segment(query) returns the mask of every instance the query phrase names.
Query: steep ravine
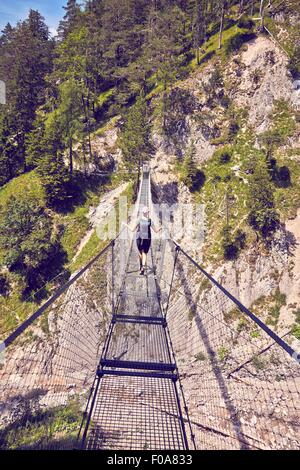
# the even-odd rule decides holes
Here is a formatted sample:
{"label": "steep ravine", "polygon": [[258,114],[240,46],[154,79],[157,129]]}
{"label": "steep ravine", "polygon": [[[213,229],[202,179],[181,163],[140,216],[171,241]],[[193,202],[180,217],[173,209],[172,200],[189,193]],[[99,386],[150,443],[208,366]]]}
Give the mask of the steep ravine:
{"label": "steep ravine", "polygon": [[[276,234],[271,246],[267,251],[258,243],[245,248],[236,261],[208,263],[206,267],[215,277],[249,308],[261,296],[269,297],[277,287],[286,295],[286,305],[281,307],[280,316],[277,327],[280,332],[289,328],[295,319],[291,311],[300,306],[300,299],[298,286],[299,272],[299,210],[296,219],[287,220]],[[300,107],[300,90],[294,90],[292,78],[287,69],[287,57],[268,37],[260,36],[248,43],[242,51],[231,58],[224,70],[225,89],[236,107],[248,109],[247,124],[257,135],[271,128],[270,116],[276,100],[285,99],[294,110]],[[188,95],[189,109],[184,116],[178,109],[175,117],[181,124],[176,135],[176,145],[174,145],[174,135],[170,138],[165,135],[154,134],[156,152],[151,162],[158,199],[162,202],[188,204],[194,201],[193,196],[183,184],[178,182],[178,176],[174,169],[174,164],[178,156],[178,145],[183,155],[191,140],[195,143],[197,160],[200,165],[209,159],[218,145],[211,144],[212,132],[205,132],[214,128],[217,136],[220,132],[220,122],[226,119],[226,110],[219,106],[210,109],[207,96],[200,85],[206,81],[208,75],[213,69],[210,63],[203,71],[194,73],[191,77],[178,86],[177,95],[181,93],[184,100]],[[190,239],[187,232],[178,242],[196,258],[201,261],[206,244],[200,248],[197,240]],[[285,148],[299,149],[293,158],[300,161],[300,152],[299,143],[300,129],[298,125],[294,134],[289,140]],[[196,115],[205,116],[205,126],[193,117]],[[206,240],[211,236],[209,227],[207,227]]]}

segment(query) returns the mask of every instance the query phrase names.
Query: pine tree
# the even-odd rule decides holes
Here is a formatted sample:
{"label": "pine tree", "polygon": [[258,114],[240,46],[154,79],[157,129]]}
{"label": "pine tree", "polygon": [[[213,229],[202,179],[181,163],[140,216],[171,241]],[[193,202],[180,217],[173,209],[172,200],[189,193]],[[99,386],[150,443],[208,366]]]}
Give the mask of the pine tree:
{"label": "pine tree", "polygon": [[44,155],[45,143],[45,130],[44,117],[38,117],[33,124],[33,128],[31,132],[26,136],[26,142],[25,140],[26,148],[26,165],[28,169],[32,169],[39,165]]}
{"label": "pine tree", "polygon": [[180,69],[180,66],[185,64],[186,58],[186,48],[188,51],[190,43],[187,40],[187,32],[185,27],[186,17],[183,11],[177,6],[168,5],[160,10],[154,6],[151,10],[148,17],[147,32],[147,38],[144,47],[144,61],[151,67],[152,73],[155,72],[157,81],[163,85],[162,113],[163,123],[163,129],[165,129],[169,95],[168,88],[175,80]]}
{"label": "pine tree", "polygon": [[82,91],[74,79],[70,79],[62,84],[60,87],[60,104],[56,111],[56,117],[57,125],[59,125],[61,130],[61,136],[65,145],[69,150],[69,168],[70,178],[73,174],[73,143],[75,136],[82,131],[82,122],[80,119],[82,108]]}
{"label": "pine tree", "polygon": [[73,29],[78,25],[80,20],[81,14],[80,6],[78,5],[76,0],[68,0],[67,5],[63,7],[66,13],[61,21],[60,21],[58,29],[58,35],[60,40],[64,40]]}
{"label": "pine tree", "polygon": [[196,51],[196,56],[197,62],[199,65],[200,59],[199,49],[205,40],[207,29],[207,14],[208,0],[196,0],[195,2],[193,14],[193,31],[194,47]]}
{"label": "pine tree", "polygon": [[220,23],[219,32],[218,45],[219,49],[221,48],[222,44],[222,38],[224,26],[224,20],[227,7],[227,0],[219,0],[219,7]]}
{"label": "pine tree", "polygon": [[52,60],[53,42],[49,40],[49,32],[42,16],[36,11],[30,9],[28,19],[19,23],[15,29],[8,24],[0,41],[0,74],[6,83],[7,91],[7,105],[4,111],[11,123],[10,127],[11,133],[8,138],[16,143],[14,147],[14,153],[10,155],[11,165],[14,170],[12,177],[21,171],[26,171],[26,136],[31,132],[37,108],[43,104],[45,99],[46,77],[52,66]]}
{"label": "pine tree", "polygon": [[197,167],[195,159],[196,151],[195,145],[193,141],[192,142],[188,149],[184,159],[183,166],[181,174],[181,180],[189,189],[192,192],[200,189],[203,185],[205,181],[205,176],[203,172]]}
{"label": "pine tree", "polygon": [[0,246],[4,253],[4,263],[12,270],[20,272],[26,279],[29,282],[36,278],[38,272],[42,264],[47,261],[55,249],[56,242],[52,236],[52,221],[38,201],[28,197],[18,198],[12,196],[2,210],[0,221]]}
{"label": "pine tree", "polygon": [[60,131],[56,126],[56,117],[54,113],[47,124],[46,122],[44,155],[37,168],[38,173],[45,191],[47,205],[51,207],[60,207],[70,196],[70,180],[69,173],[65,165],[63,156],[62,137]]}
{"label": "pine tree", "polygon": [[251,226],[263,237],[265,237],[272,233],[276,228],[279,222],[279,216],[275,209],[274,195],[274,191],[266,162],[258,159],[254,167],[254,171],[250,178],[249,183],[248,205],[249,213],[248,220]]}
{"label": "pine tree", "polygon": [[124,123],[120,139],[120,147],[122,150],[123,156],[127,166],[131,170],[140,170],[141,163],[150,157],[149,156],[151,149],[149,138],[150,138],[150,129],[148,119],[147,103],[143,95],[141,93],[137,99],[135,104],[130,108],[125,116]]}

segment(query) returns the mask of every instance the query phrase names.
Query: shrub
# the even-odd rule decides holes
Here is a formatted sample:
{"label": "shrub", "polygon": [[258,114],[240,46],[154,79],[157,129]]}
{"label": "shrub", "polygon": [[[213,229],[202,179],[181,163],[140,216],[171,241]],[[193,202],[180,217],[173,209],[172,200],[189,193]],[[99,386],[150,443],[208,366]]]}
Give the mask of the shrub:
{"label": "shrub", "polygon": [[243,249],[245,245],[246,237],[245,233],[239,229],[236,233],[234,237],[232,236],[231,231],[231,227],[227,224],[223,229],[222,237],[222,241],[223,255],[225,259],[230,260],[236,259],[241,249]]}
{"label": "shrub", "polygon": [[224,95],[220,98],[220,102],[221,106],[222,106],[227,109],[229,108],[231,101],[228,95]]}
{"label": "shrub", "polygon": [[254,25],[254,20],[253,22],[252,18],[247,15],[243,14],[239,19],[237,23],[237,26],[240,28],[248,29],[252,29]]}
{"label": "shrub", "polygon": [[201,170],[197,168],[195,161],[195,147],[193,141],[186,155],[184,160],[183,167],[181,175],[181,181],[188,187],[191,192],[197,191],[204,185],[205,179],[205,174]]}
{"label": "shrub", "polygon": [[300,73],[300,47],[298,44],[295,49],[289,62],[288,67],[288,68],[292,75],[294,79],[297,79],[299,77]]}
{"label": "shrub", "polygon": [[239,32],[234,36],[228,39],[225,43],[225,48],[226,54],[230,54],[238,51],[245,42],[247,42],[256,37],[256,33],[249,33]]}
{"label": "shrub", "polygon": [[51,269],[60,268],[57,264],[63,254],[59,243],[56,236],[53,236],[53,223],[51,218],[44,208],[37,201],[32,198],[24,198],[20,199],[13,196],[8,201],[5,208],[2,209],[0,228],[1,241],[0,245],[5,254],[4,259],[4,263],[9,267],[10,271],[20,273],[26,280],[29,287],[36,287],[39,281],[44,283],[44,276],[51,275]]}
{"label": "shrub", "polygon": [[202,352],[197,353],[195,356],[194,356],[197,361],[203,361],[207,358],[206,357]]}
{"label": "shrub", "polygon": [[219,163],[224,164],[228,163],[231,159],[233,151],[232,147],[230,145],[226,145],[221,148],[217,149],[214,154],[214,157]]}
{"label": "shrub", "polygon": [[292,328],[292,332],[293,336],[297,338],[299,341],[300,339],[300,325],[296,324],[294,324]]}
{"label": "shrub", "polygon": [[281,166],[283,167],[279,167],[276,173],[277,181],[280,187],[286,187],[290,186],[291,182],[290,170],[289,169],[287,166]]}
{"label": "shrub", "polygon": [[230,140],[238,133],[240,127],[239,126],[238,122],[233,119],[230,122],[228,130],[229,141]]}
{"label": "shrub", "polygon": [[221,164],[225,164],[229,162],[231,159],[231,155],[229,151],[225,150],[223,151],[222,151],[219,157],[219,161]]}
{"label": "shrub", "polygon": [[247,203],[249,211],[248,222],[255,230],[259,232],[262,237],[265,237],[275,231],[279,222],[279,216],[275,209],[273,187],[266,162],[256,160],[256,164],[252,175],[249,181],[249,190]]}
{"label": "shrub", "polygon": [[257,370],[261,370],[265,368],[266,365],[264,361],[258,356],[254,356],[252,360],[253,364]]}
{"label": "shrub", "polygon": [[221,347],[218,351],[218,356],[220,361],[224,361],[227,357],[229,352],[228,351],[225,347]]}
{"label": "shrub", "polygon": [[300,308],[298,308],[298,309],[292,312],[296,317],[295,319],[296,323],[300,324]]}
{"label": "shrub", "polygon": [[2,274],[0,274],[0,296],[7,296],[9,291],[9,286],[7,278]]}

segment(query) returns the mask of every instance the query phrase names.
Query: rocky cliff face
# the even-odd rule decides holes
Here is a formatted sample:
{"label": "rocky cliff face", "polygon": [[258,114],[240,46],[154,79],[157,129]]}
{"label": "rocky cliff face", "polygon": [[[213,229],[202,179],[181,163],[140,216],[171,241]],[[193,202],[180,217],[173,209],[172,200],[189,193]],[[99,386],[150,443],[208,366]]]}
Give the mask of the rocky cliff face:
{"label": "rocky cliff face", "polygon": [[[182,183],[178,183],[178,177],[174,171],[174,162],[181,158],[191,141],[196,144],[196,157],[200,165],[209,160],[219,144],[218,139],[229,125],[228,114],[225,107],[220,104],[212,104],[211,92],[207,92],[205,85],[209,77],[220,64],[215,63],[214,67],[209,63],[203,71],[195,72],[174,91],[174,99],[169,120],[172,125],[172,136],[155,133],[153,139],[157,150],[151,162],[154,173],[154,181],[158,198],[169,203],[189,203],[193,201],[193,197]],[[277,287],[286,295],[286,305],[281,306],[277,329],[283,332],[290,328],[294,320],[293,310],[300,306],[300,293],[298,287],[299,269],[299,211],[297,217],[286,222],[277,233],[271,246],[266,250],[256,243],[242,252],[238,260],[215,264],[210,262],[207,269],[226,287],[248,307],[264,295],[266,302]],[[246,44],[240,52],[231,58],[226,67],[222,66],[223,83],[216,88],[216,94],[228,96],[236,110],[247,109],[247,116],[241,125],[250,129],[258,135],[270,129],[272,113],[276,100],[285,100],[294,111],[300,108],[300,90],[294,90],[292,78],[287,68],[288,57],[266,36],[260,36]],[[199,250],[199,243],[184,236],[179,242],[191,255],[200,260],[202,254]],[[289,138],[285,148],[299,149],[299,140],[300,130],[298,125],[293,135]],[[186,101],[185,107],[178,107],[180,100]],[[295,150],[294,159],[300,159],[300,155]]]}
{"label": "rocky cliff face", "polygon": [[[244,316],[239,316],[233,306],[181,257],[174,279],[168,314],[168,325],[198,448],[210,449],[233,448],[298,448],[299,436],[293,399],[290,391],[294,390],[299,379],[298,365],[278,347],[271,347],[271,339],[256,331],[255,324],[249,325]],[[300,341],[289,333],[295,320],[294,312],[300,305],[299,275],[300,271],[300,213],[298,209],[297,216],[283,221],[271,244],[267,248],[254,240],[235,261],[210,261],[206,263],[207,271],[245,305],[287,341],[296,351],[300,351]],[[230,117],[223,106],[211,104],[211,95],[204,90],[208,75],[215,71],[210,64],[203,71],[196,73],[178,86],[176,94],[187,98],[188,110],[180,108],[173,112],[173,133],[171,138],[166,134],[154,133],[156,152],[151,162],[156,199],[172,204],[176,203],[187,204],[194,202],[194,197],[179,179],[174,162],[180,160],[192,140],[196,145],[196,157],[200,165],[208,161],[222,142],[222,136],[230,124]],[[240,125],[246,130],[250,128],[256,136],[270,129],[276,100],[284,100],[294,109],[299,109],[300,95],[293,87],[293,81],[287,69],[287,57],[268,38],[259,37],[246,45],[241,52],[231,59],[224,70],[223,85],[216,90],[229,96],[236,110],[247,109],[247,115]],[[197,260],[201,261],[205,245],[200,247],[198,241],[190,238],[188,231],[177,242]],[[168,295],[173,265],[173,257],[165,260],[161,284],[164,299]],[[293,149],[293,159],[299,163],[299,126],[288,139],[283,150]],[[207,230],[206,239],[212,233]],[[261,146],[257,138],[256,147]]]}

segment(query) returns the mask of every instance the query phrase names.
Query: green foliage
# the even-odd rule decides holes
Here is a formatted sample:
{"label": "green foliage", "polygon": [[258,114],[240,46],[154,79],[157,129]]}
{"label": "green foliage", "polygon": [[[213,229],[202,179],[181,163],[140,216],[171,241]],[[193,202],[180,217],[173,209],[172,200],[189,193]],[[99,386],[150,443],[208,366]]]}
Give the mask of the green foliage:
{"label": "green foliage", "polygon": [[214,156],[218,159],[221,164],[225,164],[231,161],[232,153],[232,147],[228,146],[225,146],[215,152]]}
{"label": "green foliage", "polygon": [[237,258],[241,249],[243,249],[245,245],[246,237],[245,233],[238,229],[235,234],[232,233],[232,229],[229,225],[225,225],[223,229],[222,236],[222,242],[223,254],[224,258],[228,260],[232,260]]}
{"label": "green foliage", "polygon": [[45,137],[44,141],[45,145],[43,158],[41,160],[37,169],[39,175],[43,186],[47,205],[51,207],[59,207],[70,197],[70,175],[65,165],[62,150],[62,136],[59,129],[56,126],[56,119],[48,119],[46,123]]}
{"label": "green foliage", "polygon": [[19,174],[24,162],[22,157],[17,150],[18,144],[15,133],[15,124],[10,117],[5,116],[0,122],[0,187],[7,182],[15,176]]}
{"label": "green foliage", "polygon": [[26,148],[26,136],[32,129],[38,107],[44,104],[45,100],[46,76],[51,70],[52,64],[53,43],[49,38],[49,32],[43,18],[38,11],[30,10],[28,17],[25,21],[19,22],[15,28],[7,25],[1,37],[0,46],[0,78],[5,81],[7,90],[7,105],[4,111],[8,125],[5,126],[6,142],[4,157],[9,155],[9,161],[6,173],[6,181],[26,170],[25,152]]}
{"label": "green foliage", "polygon": [[257,371],[262,370],[266,367],[266,363],[258,356],[254,356],[252,360],[252,364],[253,364]]}
{"label": "green foliage", "polygon": [[6,296],[8,294],[9,290],[9,286],[7,277],[4,274],[0,273],[0,296]]}
{"label": "green foliage", "polygon": [[245,14],[243,14],[239,19],[237,23],[237,26],[240,28],[248,29],[252,29],[254,25],[254,22],[251,17]]}
{"label": "green foliage", "polygon": [[19,450],[24,449],[40,449],[44,450],[56,448],[60,442],[64,442],[64,447],[70,449],[74,448],[78,432],[82,418],[82,414],[78,400],[73,399],[66,405],[48,409],[44,411],[27,412],[23,419],[6,426],[2,431],[2,440],[0,446],[3,449]]}
{"label": "green foliage", "polygon": [[295,79],[299,78],[300,72],[300,46],[298,45],[296,45],[291,56],[289,61],[288,68],[290,71],[294,79]]}
{"label": "green foliage", "polygon": [[202,361],[206,360],[206,356],[201,352],[198,353],[194,356],[196,360],[197,361]]}
{"label": "green foliage", "polygon": [[279,288],[277,288],[275,292],[274,298],[275,302],[279,305],[279,307],[286,305],[286,294],[282,293],[281,293]]}
{"label": "green foliage", "polygon": [[243,319],[240,319],[237,325],[237,331],[240,332],[244,330],[247,326],[247,324],[246,320],[242,318]]}
{"label": "green foliage", "polygon": [[272,303],[271,307],[270,307],[268,312],[269,314],[267,318],[266,322],[271,325],[276,326],[278,322],[280,315],[280,310],[282,306],[286,305],[286,295],[283,293],[281,293],[279,288],[277,288],[272,296],[270,300]]}
{"label": "green foliage", "polygon": [[242,32],[237,32],[234,36],[230,37],[226,42],[225,40],[225,50],[227,55],[238,52],[238,51],[242,46],[245,43],[255,38],[257,34],[253,33],[246,32],[240,31]]}
{"label": "green foliage", "polygon": [[39,165],[40,162],[43,157],[44,153],[45,141],[44,142],[45,131],[44,118],[38,117],[33,124],[33,128],[30,133],[26,137],[26,163],[27,169],[32,169]]}
{"label": "green foliage", "polygon": [[199,295],[204,292],[212,288],[212,284],[210,280],[208,278],[204,278],[201,282],[201,283],[199,287]]}
{"label": "green foliage", "polygon": [[300,340],[300,325],[298,324],[294,324],[292,328],[292,332],[293,336],[299,340]]}
{"label": "green foliage", "polygon": [[224,361],[228,356],[229,352],[228,349],[222,346],[223,347],[219,348],[218,353],[218,357],[220,361]]}
{"label": "green foliage", "polygon": [[62,154],[58,153],[51,154],[50,152],[45,155],[42,165],[37,169],[41,177],[43,186],[44,187],[47,204],[51,207],[58,207],[64,203],[68,199],[69,195],[69,175],[67,170],[65,166]]}
{"label": "green foliage", "polygon": [[42,274],[44,266],[52,260],[57,255],[59,247],[58,242],[53,236],[52,220],[39,203],[31,198],[26,198],[18,199],[14,196],[11,196],[6,205],[1,210],[0,235],[1,233],[1,248],[4,253],[3,263],[8,266],[10,270],[20,272],[30,287],[37,284]]}
{"label": "green foliage", "polygon": [[295,319],[296,323],[300,324],[300,308],[298,308],[298,309],[292,312],[295,316]]}
{"label": "green foliage", "polygon": [[182,166],[181,175],[181,180],[188,188],[191,192],[198,191],[203,185],[205,181],[205,174],[199,169],[197,167],[195,160],[195,156],[196,150],[194,142],[192,142],[187,152]]}
{"label": "green foliage", "polygon": [[279,186],[285,188],[291,185],[291,176],[290,171],[288,167],[284,165],[284,166],[278,168],[276,174],[276,180]]}
{"label": "green foliage", "polygon": [[260,333],[259,330],[254,330],[250,332],[250,336],[253,338],[258,338],[260,337]]}
{"label": "green foliage", "polygon": [[275,209],[274,196],[274,192],[273,188],[266,163],[257,159],[254,171],[249,180],[249,190],[247,203],[249,211],[248,222],[262,237],[266,237],[276,230],[279,222],[279,217],[277,212]]}
{"label": "green foliage", "polygon": [[82,14],[79,6],[76,0],[67,0],[67,5],[63,7],[65,14],[62,20],[60,21],[58,31],[60,39],[65,39],[70,33],[78,24],[80,20]]}
{"label": "green foliage", "polygon": [[125,162],[128,168],[132,170],[137,170],[143,162],[149,158],[149,154],[151,150],[150,141],[150,131],[147,104],[146,100],[141,93],[136,101],[136,103],[129,109],[124,118],[124,122],[120,138],[120,147],[122,150]]}
{"label": "green foliage", "polygon": [[294,117],[289,105],[285,100],[278,100],[274,102],[274,109],[270,115],[270,117],[272,120],[272,129],[260,135],[260,142],[264,145],[268,153],[273,153],[276,148],[283,145],[287,143],[288,137],[293,136],[296,126]]}
{"label": "green foliage", "polygon": [[226,323],[231,323],[236,320],[242,320],[242,314],[239,308],[235,306],[230,310],[226,312],[224,312],[224,319]]}

